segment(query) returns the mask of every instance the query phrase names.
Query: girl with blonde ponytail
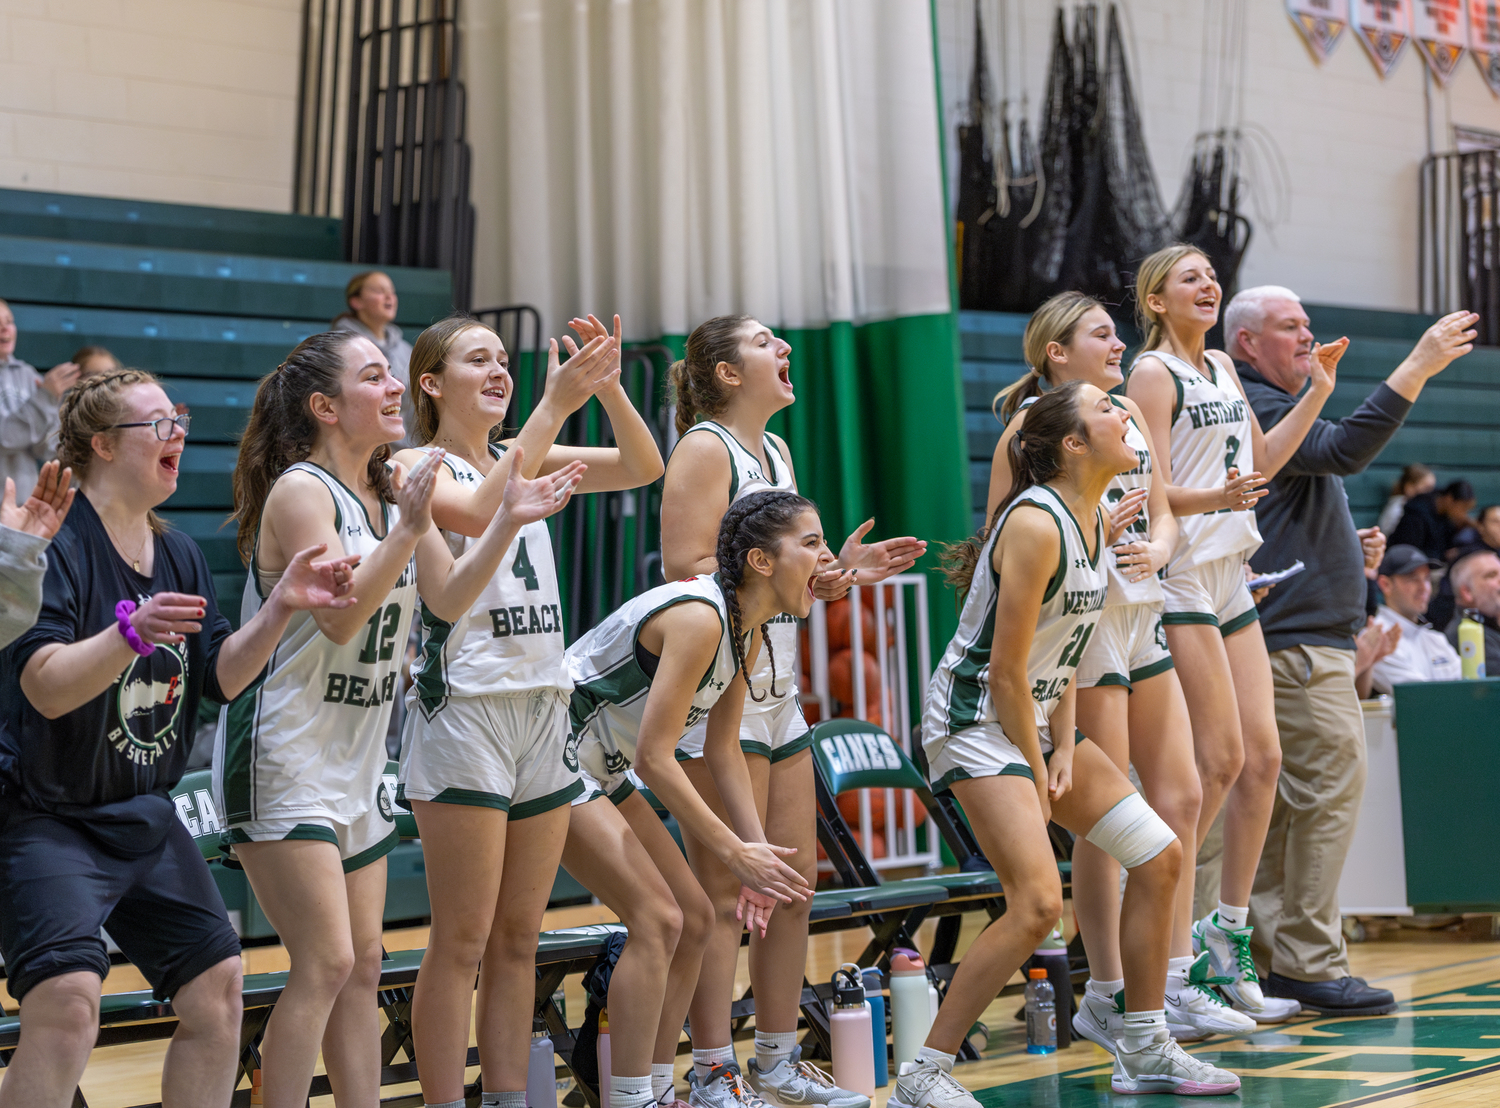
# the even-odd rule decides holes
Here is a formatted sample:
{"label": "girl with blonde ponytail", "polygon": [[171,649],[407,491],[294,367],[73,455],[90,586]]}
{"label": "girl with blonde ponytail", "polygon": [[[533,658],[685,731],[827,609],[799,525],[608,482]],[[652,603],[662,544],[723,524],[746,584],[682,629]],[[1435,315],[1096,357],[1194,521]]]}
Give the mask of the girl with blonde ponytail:
{"label": "girl with blonde ponytail", "polygon": [[[789,344],[754,318],[740,315],[710,319],[688,337],[684,358],[672,368],[680,439],[668,461],[662,504],[662,567],[667,580],[723,569],[715,544],[721,521],[743,498],[772,489],[795,492],[796,478],[787,444],[766,429],[769,418],[794,402]],[[796,1052],[796,1037],[807,946],[809,902],[793,902],[777,909],[765,934],[750,936],[750,976],[756,1001],[756,1057],[742,1082],[731,1041],[731,1008],[741,928],[733,913],[740,883],[705,843],[686,833],[684,842],[695,872],[715,903],[717,920],[690,1012],[697,1103],[723,1108],[749,1106],[757,1096],[777,1108],[817,1104],[833,1108],[868,1108],[867,1097],[839,1088]],[[781,614],[768,628],[767,645],[753,665],[739,733],[768,840],[795,850],[792,863],[809,883],[816,880],[815,804],[809,734],[796,697],[796,626],[793,617]],[[912,566],[926,545],[911,536],[862,545],[874,522],[870,519],[847,540],[829,574],[815,585],[819,598],[838,599],[854,584],[873,584]],[[677,747],[685,772],[711,804],[719,805],[704,753],[705,727],[691,728]],[[670,1089],[672,1052],[680,1029],[663,1025],[654,1071],[662,1078],[661,1097]]]}
{"label": "girl with blonde ponytail", "polygon": [[1109,589],[1105,494],[1115,479],[1140,465],[1129,439],[1130,413],[1094,384],[1070,379],[1051,389],[1026,410],[1025,426],[1011,433],[1006,445],[1011,483],[997,501],[982,541],[961,546],[949,570],[969,576],[957,632],[945,650],[927,693],[921,733],[932,787],[959,799],[981,847],[1006,889],[1007,911],[976,938],[965,954],[916,1062],[903,1064],[888,1104],[893,1108],[977,1108],[978,1102],[952,1075],[953,1058],[979,1016],[1062,913],[1061,887],[1046,830],[1051,819],[1112,856],[1130,874],[1117,927],[1124,955],[1123,1013],[1111,1084],[1115,1092],[1213,1095],[1238,1090],[1239,1079],[1183,1052],[1169,1035],[1163,1008],[1173,900],[1185,860],[1180,842],[1103,750],[1076,732],[1076,672],[1099,628]]}
{"label": "girl with blonde ponytail", "polygon": [[[1105,494],[1111,513],[1110,551],[1104,554],[1109,581],[1108,603],[1082,657],[1075,679],[1077,727],[1124,773],[1134,762],[1147,800],[1178,836],[1186,859],[1195,857],[1197,820],[1201,797],[1186,706],[1162,630],[1163,599],[1159,576],[1176,542],[1178,529],[1141,410],[1129,398],[1110,398],[1127,413],[1127,442],[1137,454],[1137,467],[1112,479]],[[1105,851],[1083,838],[1074,847],[1073,897],[1080,931],[1089,956],[1090,978],[1073,1024],[1075,1033],[1115,1052],[1123,1030],[1115,999],[1123,987],[1119,932],[1119,865]],[[1022,341],[1032,374],[1052,387],[1079,380],[1111,393],[1123,382],[1120,366],[1125,347],[1108,312],[1091,297],[1072,291],[1052,298],[1032,315]],[[1194,870],[1184,865],[1175,893],[1166,996],[1168,1030],[1181,1040],[1254,1030],[1254,1020],[1230,1009],[1205,984],[1206,956],[1194,964],[1191,941]],[[1013,483],[1010,448],[1027,426],[1033,403],[1023,382],[1005,398],[1006,424],[992,462],[989,504],[992,513]]]}
{"label": "girl with blonde ponytail", "polygon": [[1195,247],[1178,244],[1144,259],[1136,280],[1137,311],[1148,340],[1127,375],[1127,394],[1143,414],[1172,512],[1179,516],[1179,535],[1163,574],[1164,629],[1188,708],[1202,793],[1197,829],[1200,843],[1225,807],[1223,866],[1217,911],[1193,926],[1193,950],[1208,953],[1211,976],[1230,979],[1220,988],[1235,1009],[1260,1022],[1278,1022],[1298,1013],[1298,1003],[1264,996],[1250,952],[1249,899],[1276,794],[1281,759],[1270,666],[1255,606],[1246,585],[1248,557],[1261,545],[1253,508],[1266,493],[1263,486],[1291,459],[1334,387],[1334,369],[1348,342],[1313,347],[1311,385],[1292,411],[1264,434],[1229,356],[1206,348],[1206,336],[1218,320],[1222,292],[1209,259]]}

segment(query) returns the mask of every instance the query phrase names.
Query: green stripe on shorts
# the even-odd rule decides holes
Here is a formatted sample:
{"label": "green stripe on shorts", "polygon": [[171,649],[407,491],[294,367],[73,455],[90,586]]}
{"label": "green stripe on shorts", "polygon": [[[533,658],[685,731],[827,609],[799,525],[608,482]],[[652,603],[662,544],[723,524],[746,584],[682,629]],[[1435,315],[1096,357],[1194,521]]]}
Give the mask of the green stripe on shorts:
{"label": "green stripe on shorts", "polygon": [[1174,661],[1169,655],[1151,664],[1132,671],[1129,677],[1130,682],[1140,682],[1174,669]]}
{"label": "green stripe on shorts", "polygon": [[1218,620],[1216,616],[1210,613],[1188,612],[1167,612],[1162,615],[1162,623],[1167,626],[1178,625],[1201,625],[1218,626]]}
{"label": "green stripe on shorts", "polygon": [[1221,636],[1226,637],[1258,621],[1259,617],[1258,609],[1253,607],[1244,612],[1220,626]]}

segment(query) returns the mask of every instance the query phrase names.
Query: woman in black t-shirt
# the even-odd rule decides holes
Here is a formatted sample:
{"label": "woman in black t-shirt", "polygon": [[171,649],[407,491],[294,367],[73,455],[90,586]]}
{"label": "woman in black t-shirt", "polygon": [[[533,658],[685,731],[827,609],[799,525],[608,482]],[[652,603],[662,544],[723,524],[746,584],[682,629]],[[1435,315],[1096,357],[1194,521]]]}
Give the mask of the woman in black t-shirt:
{"label": "woman in black t-shirt", "polygon": [[167,793],[183,773],[201,696],[225,703],[258,677],[294,611],[348,605],[354,558],[314,562],[325,546],[301,551],[256,616],[236,633],[218,611],[204,555],[189,538],[168,530],[153,510],[175,491],[188,422],[149,373],[126,369],[94,377],[71,390],[61,406],[60,456],[80,479],[79,496],[51,548],[39,619],[3,655],[3,731],[0,740],[0,939],[11,994],[21,1001],[22,1040],[0,1087],[0,1106],[69,1104],[96,1037],[100,987],[110,963],[98,933],[102,926],[151,983],[157,998],[171,999],[180,1023],[163,1071],[163,1100],[181,1103],[227,1103],[232,1092],[241,1008],[239,945],[211,876]]}

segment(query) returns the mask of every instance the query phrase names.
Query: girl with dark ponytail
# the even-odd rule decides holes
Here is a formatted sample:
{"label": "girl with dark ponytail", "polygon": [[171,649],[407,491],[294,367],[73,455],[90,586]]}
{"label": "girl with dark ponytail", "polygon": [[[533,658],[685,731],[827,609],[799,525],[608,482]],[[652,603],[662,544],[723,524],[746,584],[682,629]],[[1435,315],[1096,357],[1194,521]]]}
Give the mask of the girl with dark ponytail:
{"label": "girl with dark ponytail", "polygon": [[1061,887],[1046,830],[1049,818],[1105,850],[1129,871],[1119,937],[1125,952],[1124,1039],[1117,1053],[1111,1088],[1118,1092],[1229,1093],[1240,1087],[1237,1078],[1185,1054],[1166,1031],[1163,997],[1174,894],[1183,860],[1178,839],[1104,752],[1075,734],[1074,674],[1096,628],[1108,594],[1103,496],[1111,481],[1139,464],[1128,438],[1128,413],[1095,385],[1070,380],[1054,387],[1029,407],[1025,426],[1006,444],[1013,478],[980,542],[961,547],[949,571],[969,574],[960,623],[928,690],[921,733],[934,792],[951,791],[964,808],[980,845],[1007,890],[1007,913],[978,936],[964,956],[917,1061],[903,1064],[889,1103],[894,1108],[977,1108],[977,1102],[952,1076],[953,1059],[974,1022],[1062,913]]}
{"label": "girl with dark ponytail", "polygon": [[[598,828],[597,836],[627,841],[631,857],[622,876],[649,890],[664,912],[680,913],[681,936],[673,949],[653,950],[629,979],[617,971],[611,983],[610,1012],[630,1011],[632,1019],[612,1023],[612,1055],[616,1072],[621,1072],[620,1051],[629,1054],[624,1073],[638,1073],[653,1058],[651,1082],[662,1076],[670,1089],[670,1064],[698,978],[705,945],[715,925],[715,906],[652,808],[633,787],[632,769],[676,818],[685,836],[703,845],[738,883],[734,919],[763,937],[773,907],[810,901],[811,882],[800,871],[805,863],[794,848],[767,843],[740,740],[740,722],[747,695],[774,696],[767,686],[749,687],[768,624],[783,613],[802,619],[812,609],[814,584],[833,562],[812,502],[788,491],[764,491],[745,497],[725,513],[716,537],[717,572],[669,582],[632,599],[567,650],[567,667],[573,686],[571,755],[616,807],[611,825]],[[702,720],[707,728],[703,759],[722,807],[709,804],[675,754],[684,731]],[[630,1090],[646,1101],[665,1098],[649,1087]]]}
{"label": "girl with dark ponytail", "polygon": [[[770,418],[793,402],[789,344],[751,317],[726,315],[701,324],[688,338],[684,359],[672,367],[680,440],[668,460],[662,504],[663,574],[669,579],[723,569],[722,529],[741,500],[766,489],[796,490],[796,476],[786,443],[766,429]],[[740,740],[768,840],[796,849],[796,866],[810,883],[816,880],[815,804],[809,734],[795,692],[796,621],[783,614],[765,629],[766,648],[751,669]],[[808,935],[808,903],[796,903],[776,912],[765,935],[751,935],[750,975],[756,1002],[756,1058],[749,1071],[749,1088],[775,1108],[799,1108],[812,1102],[830,1108],[868,1108],[867,1097],[833,1086],[828,1076],[794,1054]],[[741,929],[731,915],[741,884],[708,847],[686,833],[684,840],[694,870],[715,902],[718,921],[692,1006],[691,1028],[699,1099],[720,1108],[746,1108],[731,1039],[731,1009]],[[870,519],[845,542],[834,571],[816,585],[818,598],[836,600],[853,584],[873,584],[911,567],[927,545],[911,536],[862,545],[874,522]],[[702,725],[692,728],[677,747],[687,776],[707,797],[715,797],[711,774],[702,757],[706,735]],[[657,1068],[667,1074],[678,1029],[663,1026]]]}
{"label": "girl with dark ponytail", "polygon": [[[1077,725],[1125,773],[1133,761],[1148,801],[1176,832],[1186,858],[1195,857],[1201,794],[1187,709],[1162,629],[1163,595],[1159,577],[1177,541],[1178,529],[1143,415],[1132,399],[1113,397],[1128,414],[1127,440],[1139,459],[1137,467],[1112,479],[1105,496],[1111,508],[1108,602],[1075,676]],[[1073,854],[1073,897],[1091,974],[1073,1024],[1075,1033],[1114,1052],[1122,1031],[1114,996],[1123,986],[1119,944],[1119,867],[1109,855],[1087,840],[1079,840]],[[1080,293],[1063,293],[1044,304],[1029,320],[1023,343],[1032,372],[1052,386],[1083,380],[1109,393],[1122,385],[1121,358],[1125,350],[1112,318],[1097,301]],[[1191,934],[1194,872],[1184,865],[1177,887],[1166,995],[1169,1029],[1178,1039],[1198,1039],[1214,1033],[1241,1034],[1255,1030],[1253,1019],[1228,1007],[1207,983],[1207,956],[1194,959]],[[1011,447],[1028,427],[1033,400],[1017,393],[1003,394],[1005,428],[993,457],[990,486],[991,511],[1012,486]]]}
{"label": "girl with dark ponytail", "polygon": [[288,983],[266,1029],[262,1050],[264,1104],[281,1108],[304,1105],[320,1047],[340,1101],[372,1104],[378,1099],[380,1027],[370,997],[379,979],[386,856],[398,841],[384,784],[385,737],[415,600],[446,621],[466,613],[522,527],[562,508],[585,467],[577,462],[534,482],[522,477],[519,457],[500,504],[479,539],[455,558],[430,520],[440,449],[409,471],[387,469],[388,443],[402,437],[402,385],[372,341],[351,332],[332,332],[306,339],[259,386],[234,475],[240,551],[250,567],[242,615],[246,626],[292,563],[292,552],[318,545],[355,563],[349,606],[297,614],[285,625],[261,677],[221,712],[214,757],[214,791],[236,856],[291,957]]}

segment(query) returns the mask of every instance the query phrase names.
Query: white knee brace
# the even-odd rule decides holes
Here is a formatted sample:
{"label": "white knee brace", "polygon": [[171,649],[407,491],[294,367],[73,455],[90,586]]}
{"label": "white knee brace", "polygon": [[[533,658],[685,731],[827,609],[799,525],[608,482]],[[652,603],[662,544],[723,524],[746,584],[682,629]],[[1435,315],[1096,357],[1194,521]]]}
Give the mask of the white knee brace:
{"label": "white knee brace", "polygon": [[1143,864],[1155,857],[1177,838],[1174,833],[1137,792],[1131,792],[1100,818],[1086,836],[1087,840],[1109,854],[1128,870]]}

